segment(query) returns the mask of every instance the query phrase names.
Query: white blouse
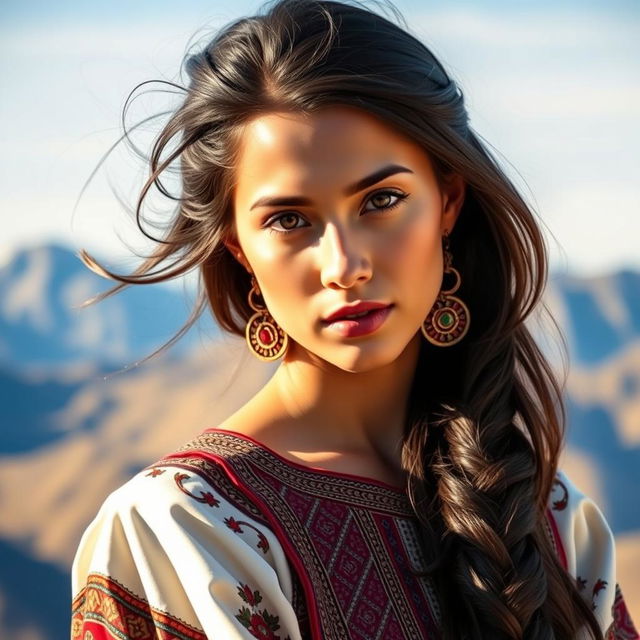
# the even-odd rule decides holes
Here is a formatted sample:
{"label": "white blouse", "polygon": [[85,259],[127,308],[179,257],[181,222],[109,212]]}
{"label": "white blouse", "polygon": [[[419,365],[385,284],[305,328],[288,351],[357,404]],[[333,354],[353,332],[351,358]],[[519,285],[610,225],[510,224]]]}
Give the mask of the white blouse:
{"label": "white blouse", "polygon": [[[300,640],[308,638],[437,638],[438,600],[427,577],[416,579],[411,570],[420,568],[421,552],[407,498],[397,489],[374,480],[316,469],[291,462],[247,436],[213,429],[203,433],[198,441],[144,469],[108,496],[82,537],[72,566],[72,640],[160,638],[246,640],[251,638]],[[549,533],[560,558],[592,609],[606,638],[638,638],[616,582],[614,537],[598,506],[559,472],[549,502]]]}

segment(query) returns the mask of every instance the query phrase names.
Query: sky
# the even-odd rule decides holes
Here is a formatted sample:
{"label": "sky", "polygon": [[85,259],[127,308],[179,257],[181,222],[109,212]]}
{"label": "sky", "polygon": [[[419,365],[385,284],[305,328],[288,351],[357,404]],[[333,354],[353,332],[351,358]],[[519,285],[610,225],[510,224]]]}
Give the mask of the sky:
{"label": "sky", "polygon": [[[436,54],[463,89],[473,129],[486,140],[547,231],[553,270],[590,276],[623,268],[640,269],[640,1],[466,1],[394,0],[412,30]],[[188,43],[241,16],[253,14],[262,2],[239,0],[235,2],[143,0],[82,3],[4,0],[0,7],[0,140],[4,151],[0,156],[0,267],[17,248],[54,241],[113,260],[114,267],[134,264],[132,251],[149,251],[151,246],[112,193],[112,186],[131,204],[145,169],[123,150],[116,151],[87,188],[74,212],[74,206],[92,170],[119,136],[121,109],[133,86],[148,79],[176,79]],[[156,95],[137,102],[132,116],[148,115],[167,105]],[[149,143],[153,130],[143,132],[138,141]]]}

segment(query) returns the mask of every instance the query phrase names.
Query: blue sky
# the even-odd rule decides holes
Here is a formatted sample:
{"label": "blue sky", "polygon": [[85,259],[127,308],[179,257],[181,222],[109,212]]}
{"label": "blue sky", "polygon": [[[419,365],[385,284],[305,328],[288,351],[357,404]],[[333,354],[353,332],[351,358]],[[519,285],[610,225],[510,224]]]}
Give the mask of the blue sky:
{"label": "blue sky", "polygon": [[[396,1],[412,30],[432,48],[462,87],[475,129],[497,149],[509,174],[548,227],[554,268],[577,273],[597,273],[625,267],[640,269],[640,32],[640,2],[619,0],[613,2],[421,1]],[[132,195],[141,169],[124,153],[116,154],[86,192],[73,220],[70,213],[85,179],[118,134],[120,110],[127,93],[139,82],[153,78],[176,78],[187,41],[207,22],[210,29],[256,11],[262,2],[240,1],[230,4],[215,1],[55,2],[6,0],[0,6],[0,138],[5,152],[0,157],[0,210],[4,224],[0,242],[0,264],[16,247],[54,240],[124,261],[130,253],[124,242],[139,249],[149,246],[111,194],[108,181],[115,182],[126,197]],[[140,108],[152,111],[158,106],[142,102]]]}
{"label": "blue sky", "polygon": [[[77,0],[59,0],[52,2],[45,0],[33,0],[26,2],[19,0],[5,0],[0,8],[0,17],[14,23],[23,21],[32,22],[56,20],[76,20],[80,17],[101,18],[109,20],[120,20],[123,15],[130,18],[151,17],[151,14],[174,15],[199,11],[211,12],[227,4],[212,0],[191,0],[181,3],[174,0],[138,0],[134,3],[129,0],[111,0],[107,2],[81,2]],[[444,8],[453,6],[460,7],[480,7],[486,10],[495,10],[508,11],[530,9],[551,11],[569,8],[574,9],[590,9],[609,11],[626,10],[637,13],[640,9],[637,0],[534,0],[396,0],[394,4],[404,11],[412,12],[424,9]],[[247,7],[251,11],[261,3],[240,0],[233,5],[241,12]]]}

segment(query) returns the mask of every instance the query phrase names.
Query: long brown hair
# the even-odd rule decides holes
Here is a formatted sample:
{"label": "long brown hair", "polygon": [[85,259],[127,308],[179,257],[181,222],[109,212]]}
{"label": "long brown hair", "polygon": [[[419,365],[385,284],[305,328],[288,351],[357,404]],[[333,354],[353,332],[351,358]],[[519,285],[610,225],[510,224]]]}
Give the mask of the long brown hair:
{"label": "long brown hair", "polygon": [[257,15],[231,22],[199,51],[188,56],[185,67],[188,77],[184,98],[155,141],[149,160],[150,174],[136,205],[137,219],[152,188],[171,197],[161,178],[179,163],[181,189],[173,218],[151,254],[132,275],[115,274],[83,251],[80,256],[90,269],[120,283],[91,301],[98,301],[130,284],[156,283],[198,268],[200,289],[193,313],[180,332],[152,356],[179,339],[209,305],[220,327],[241,337],[252,311],[247,304],[250,277],[223,244],[233,228],[232,192],[238,140],[248,119],[277,109],[307,113],[332,105],[352,105],[376,116],[417,142],[431,157],[440,181],[451,171],[462,174],[467,186],[465,202],[450,239],[454,264],[463,279],[458,294],[469,306],[472,319],[470,333],[458,344],[445,350],[423,342],[411,392],[401,461],[408,472],[408,493],[419,522],[430,574],[439,589],[443,638],[570,639],[585,625],[598,640],[603,636],[592,612],[557,559],[545,528],[545,512],[565,432],[561,388],[524,322],[540,302],[547,275],[547,254],[542,234],[532,212],[469,123],[462,92],[428,48],[412,35],[391,4],[402,26],[360,4],[322,0],[282,0],[267,3]]}

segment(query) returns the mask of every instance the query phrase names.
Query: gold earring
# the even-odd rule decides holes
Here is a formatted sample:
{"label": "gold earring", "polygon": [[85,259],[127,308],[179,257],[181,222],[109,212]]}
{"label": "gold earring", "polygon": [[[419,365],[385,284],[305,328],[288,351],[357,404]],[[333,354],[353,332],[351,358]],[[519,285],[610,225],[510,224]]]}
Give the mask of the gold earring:
{"label": "gold earring", "polygon": [[421,326],[421,330],[426,339],[436,346],[444,347],[453,345],[462,340],[468,331],[470,323],[470,312],[465,303],[458,296],[450,295],[457,291],[461,283],[461,276],[457,269],[452,267],[452,257],[449,247],[449,238],[446,232],[443,236],[444,262],[444,275],[451,274],[455,277],[455,283],[448,289],[441,289],[435,303]]}
{"label": "gold earring", "polygon": [[256,279],[251,276],[252,287],[248,295],[249,306],[256,312],[249,320],[246,326],[245,335],[248,346],[254,355],[262,361],[273,361],[279,358],[286,352],[288,345],[288,336],[275,321],[265,306],[260,307],[252,300],[253,294],[260,294]]}

